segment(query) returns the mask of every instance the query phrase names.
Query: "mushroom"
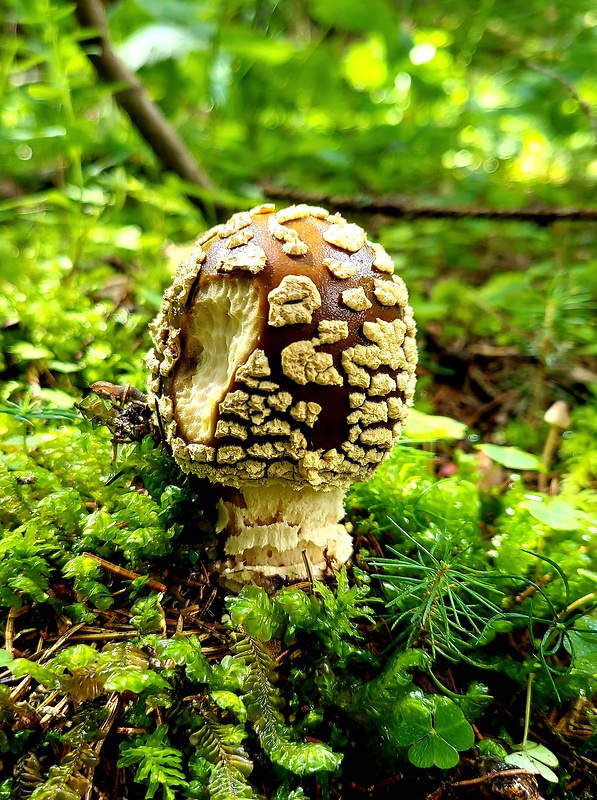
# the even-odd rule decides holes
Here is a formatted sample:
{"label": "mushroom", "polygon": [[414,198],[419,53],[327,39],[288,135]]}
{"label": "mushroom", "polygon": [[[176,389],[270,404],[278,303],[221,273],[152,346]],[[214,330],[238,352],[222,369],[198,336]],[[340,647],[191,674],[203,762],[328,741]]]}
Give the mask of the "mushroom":
{"label": "mushroom", "polygon": [[549,470],[552,461],[558,450],[561,436],[565,429],[569,427],[571,423],[569,408],[567,403],[561,399],[553,403],[547,410],[544,415],[543,419],[550,427],[544,446],[541,459],[543,468],[543,472],[539,474],[538,485],[540,491],[547,492],[549,487]]}
{"label": "mushroom", "polygon": [[364,229],[322,209],[301,204],[277,211],[270,203],[233,215],[226,224],[214,227],[199,238],[193,253],[179,268],[151,327],[153,347],[148,356],[150,402],[175,460],[186,471],[222,485],[216,530],[223,535],[223,558],[215,567],[229,586],[253,581],[268,585],[276,578],[322,577],[330,567],[338,568],[352,556],[352,538],[342,523],[344,493],[354,481],[366,481],[386,457],[399,436],[414,393],[417,355],[414,318],[403,279],[395,275],[393,262],[381,245],[369,243]]}

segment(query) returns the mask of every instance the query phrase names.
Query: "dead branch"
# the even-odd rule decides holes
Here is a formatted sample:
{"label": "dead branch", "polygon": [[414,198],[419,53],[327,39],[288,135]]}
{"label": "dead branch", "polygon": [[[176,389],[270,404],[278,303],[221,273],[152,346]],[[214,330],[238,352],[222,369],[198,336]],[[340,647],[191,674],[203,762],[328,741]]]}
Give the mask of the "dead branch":
{"label": "dead branch", "polygon": [[107,82],[123,88],[115,89],[114,96],[117,102],[128,115],[134,125],[167,170],[171,170],[188,182],[210,190],[214,188],[212,182],[198,164],[182,139],[166,119],[159,108],[150,98],[143,84],[134,73],[130,71],[117,55],[111,44],[107,22],[101,0],[77,0],[75,11],[80,27],[93,29],[89,37],[81,42],[99,76]]}
{"label": "dead branch", "polygon": [[[126,580],[134,580],[143,576],[139,573],[137,573],[125,568],[107,561],[99,556],[85,551],[83,555],[94,560],[102,566],[107,571]],[[146,585],[153,590],[162,593],[167,591],[167,587],[163,584],[150,578]]]}
{"label": "dead branch", "polygon": [[338,211],[384,216],[390,218],[451,218],[455,219],[464,218],[526,221],[541,226],[549,225],[558,221],[597,222],[597,208],[547,208],[543,207],[508,209],[493,209],[482,207],[474,207],[470,208],[416,203],[392,197],[350,196],[331,196],[313,192],[309,192],[268,184],[262,184],[262,189],[268,198],[323,206]]}
{"label": "dead branch", "polygon": [[571,96],[578,104],[580,109],[586,116],[593,135],[595,144],[597,144],[597,118],[590,104],[582,98],[576,88],[562,76],[556,72],[534,61],[531,60],[526,62],[530,68],[558,82],[569,92]]}

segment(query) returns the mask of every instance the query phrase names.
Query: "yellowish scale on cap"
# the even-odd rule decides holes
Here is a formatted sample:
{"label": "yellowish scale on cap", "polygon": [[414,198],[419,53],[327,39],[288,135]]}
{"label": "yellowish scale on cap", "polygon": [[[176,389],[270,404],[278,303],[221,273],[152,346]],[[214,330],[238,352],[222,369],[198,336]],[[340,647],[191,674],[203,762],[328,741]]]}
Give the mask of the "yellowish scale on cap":
{"label": "yellowish scale on cap", "polygon": [[342,302],[349,308],[355,311],[363,311],[372,307],[372,303],[366,296],[363,287],[358,287],[349,289],[342,291]]}
{"label": "yellowish scale on cap", "polygon": [[321,296],[312,279],[307,276],[295,275],[286,275],[277,287],[269,292],[268,297],[269,306],[268,323],[275,327],[312,322],[312,312],[321,307]]}

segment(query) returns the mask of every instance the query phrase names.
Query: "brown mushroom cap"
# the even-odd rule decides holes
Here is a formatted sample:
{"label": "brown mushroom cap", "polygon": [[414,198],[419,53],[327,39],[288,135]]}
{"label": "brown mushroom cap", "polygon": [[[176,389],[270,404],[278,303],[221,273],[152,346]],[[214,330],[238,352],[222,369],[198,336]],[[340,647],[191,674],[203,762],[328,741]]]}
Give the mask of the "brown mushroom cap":
{"label": "brown mushroom cap", "polygon": [[416,362],[415,325],[404,281],[395,275],[393,262],[382,247],[369,242],[363,229],[319,208],[298,205],[275,212],[273,205],[266,205],[239,214],[201,236],[191,257],[180,266],[152,328],[153,348],[148,357],[150,402],[155,406],[175,459],[184,470],[232,487],[269,482],[345,490],[352,482],[367,480],[399,436],[414,393]]}

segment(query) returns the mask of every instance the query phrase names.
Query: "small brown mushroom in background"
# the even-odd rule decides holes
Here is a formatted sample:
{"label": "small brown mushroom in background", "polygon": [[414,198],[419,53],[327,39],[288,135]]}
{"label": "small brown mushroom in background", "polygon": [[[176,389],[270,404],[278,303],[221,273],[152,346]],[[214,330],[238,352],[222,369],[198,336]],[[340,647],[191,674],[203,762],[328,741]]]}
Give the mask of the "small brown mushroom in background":
{"label": "small brown mushroom in background", "polygon": [[321,578],[331,564],[338,569],[352,555],[352,539],[342,523],[344,493],[353,482],[368,480],[399,437],[414,392],[417,357],[414,321],[404,281],[394,274],[394,264],[382,247],[367,241],[366,231],[321,208],[299,205],[276,212],[271,204],[236,214],[200,237],[193,255],[181,265],[151,327],[154,346],[149,355],[149,402],[156,412],[174,457],[182,469],[223,485],[217,529],[226,535],[222,560],[216,566],[228,586],[254,581],[267,585],[275,577],[297,579],[306,577],[305,557],[314,577]]}

